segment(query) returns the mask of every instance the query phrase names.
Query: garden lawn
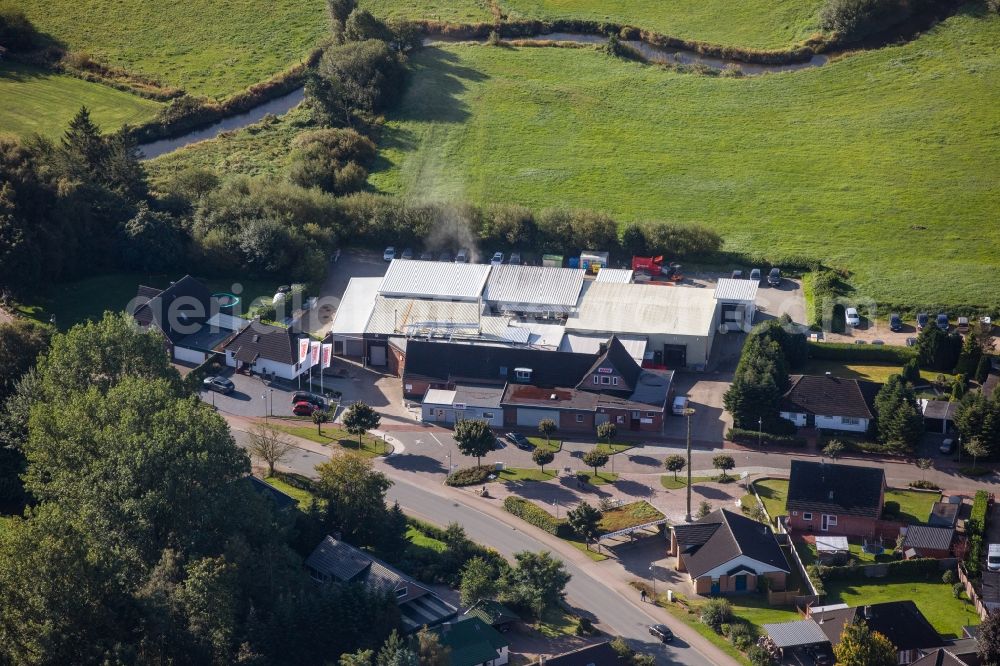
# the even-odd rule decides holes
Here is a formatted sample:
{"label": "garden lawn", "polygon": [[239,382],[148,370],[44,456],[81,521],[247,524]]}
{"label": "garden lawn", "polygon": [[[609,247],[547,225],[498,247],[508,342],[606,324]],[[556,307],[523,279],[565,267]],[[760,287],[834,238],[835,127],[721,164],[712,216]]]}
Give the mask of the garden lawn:
{"label": "garden lawn", "polygon": [[561,452],[562,444],[562,440],[553,438],[551,438],[548,443],[544,437],[528,436],[527,438],[529,442],[537,448],[547,449],[555,453]]}
{"label": "garden lawn", "polygon": [[762,624],[796,621],[802,619],[801,615],[792,607],[771,606],[768,602],[766,596],[762,594],[750,594],[741,596],[737,595],[728,598],[733,608],[734,614],[744,619],[760,628],[760,634],[764,633]]}
{"label": "garden lawn", "polygon": [[598,486],[605,485],[609,483],[613,483],[618,480],[618,474],[609,472],[601,471],[596,475],[591,471],[582,471],[577,472],[577,476],[585,479],[585,481],[591,485]]}
{"label": "garden lawn", "polygon": [[92,118],[105,132],[113,132],[125,124],[138,124],[151,119],[161,108],[162,104],[99,84],[8,61],[0,61],[0,126],[0,134],[10,134],[24,137],[37,133],[49,138],[59,138],[82,105],[88,107]]}
{"label": "garden lawn", "polygon": [[933,504],[941,499],[941,494],[934,492],[922,492],[913,490],[889,489],[885,492],[885,503],[894,502],[899,505],[899,519],[908,524],[927,524]]}
{"label": "garden lawn", "polygon": [[290,425],[295,421],[287,420],[283,422],[278,419],[271,419],[270,424],[277,429],[292,435],[325,445],[336,444],[345,449],[369,458],[385,455],[392,450],[392,446],[379,439],[367,434],[362,436],[362,446],[359,450],[358,437],[350,434],[344,429],[325,423],[322,428],[322,434],[318,433],[316,425]]}
{"label": "garden lawn", "polygon": [[410,543],[410,548],[421,549],[429,549],[442,554],[447,549],[447,545],[443,542],[428,535],[412,524],[409,524],[406,532],[406,538]]}
{"label": "garden lawn", "polygon": [[602,518],[599,524],[599,530],[603,533],[608,533],[665,518],[664,514],[644,500],[640,500],[603,512]]}
{"label": "garden lawn", "polygon": [[543,471],[539,468],[506,468],[499,473],[500,480],[515,482],[530,481],[539,481],[543,482],[557,478],[558,474],[557,471],[552,469]]}
{"label": "garden lawn", "polygon": [[[848,364],[835,361],[811,360],[802,369],[802,374],[821,375],[828,372],[835,377],[885,383],[891,375],[902,373],[902,366],[887,364]],[[935,380],[940,373],[929,370],[921,370],[921,378],[929,382]],[[945,375],[949,381],[953,380],[953,376]]]}
{"label": "garden lawn", "polygon": [[[676,490],[686,488],[687,484],[686,474],[683,472],[679,472],[676,482],[672,473],[664,474],[660,480],[663,487],[668,490]],[[717,479],[713,477],[704,477],[692,476],[692,485],[699,483],[713,482]]]}
{"label": "garden lawn", "polygon": [[[607,56],[595,49],[518,48],[460,45],[423,49],[412,56],[412,82],[384,130],[380,164],[369,180],[374,188],[426,200],[518,203],[538,209],[555,206],[601,209],[622,221],[656,219],[707,225],[725,237],[725,248],[771,264],[819,262],[849,271],[857,299],[873,298],[886,308],[979,305],[994,312],[1000,308],[994,268],[1000,263],[1000,225],[994,224],[1000,198],[994,175],[1000,171],[1000,71],[1000,16],[975,16],[967,12],[946,20],[911,43],[854,54],[818,68],[739,79],[687,74]],[[926,266],[934,266],[934,279],[927,279]]]}
{"label": "garden lawn", "polygon": [[826,593],[824,604],[844,603],[855,606],[901,600],[912,600],[927,619],[942,636],[954,638],[961,637],[963,625],[978,625],[980,620],[974,608],[964,595],[961,600],[954,598],[950,585],[939,581],[898,581],[876,582],[872,579],[856,579],[852,580],[832,580],[825,583]]}
{"label": "garden lawn", "polygon": [[144,163],[154,186],[189,168],[206,168],[212,170],[221,178],[237,175],[259,176],[264,175],[285,175],[290,164],[293,141],[298,134],[313,127],[309,111],[301,105],[279,117],[272,116],[238,131],[226,132],[216,138],[192,144]]}
{"label": "garden lawn", "polygon": [[[788,481],[783,479],[762,479],[753,482],[752,486],[755,487],[760,498],[763,503],[768,514],[772,519],[776,519],[778,515],[786,515],[785,505],[787,497]],[[747,497],[753,498],[752,494]]]}
{"label": "garden lawn", "polygon": [[277,473],[273,476],[270,476],[264,479],[265,482],[296,500],[300,510],[306,510],[314,497],[312,493],[292,485],[285,481],[282,474]]}
{"label": "garden lawn", "polygon": [[149,2],[141,0],[20,0],[16,5],[25,11],[36,27],[73,51],[85,52],[97,61],[154,79],[165,85],[182,88],[193,95],[221,99],[266,79],[298,62],[330,32],[325,0],[211,0],[180,2]]}
{"label": "garden lawn", "polygon": [[511,18],[549,19],[560,18],[622,23],[680,38],[748,48],[775,49],[785,48],[810,36],[818,29],[818,13],[823,0],[746,0],[736,3],[725,0],[624,0],[616,2],[597,0],[498,0],[502,10]]}

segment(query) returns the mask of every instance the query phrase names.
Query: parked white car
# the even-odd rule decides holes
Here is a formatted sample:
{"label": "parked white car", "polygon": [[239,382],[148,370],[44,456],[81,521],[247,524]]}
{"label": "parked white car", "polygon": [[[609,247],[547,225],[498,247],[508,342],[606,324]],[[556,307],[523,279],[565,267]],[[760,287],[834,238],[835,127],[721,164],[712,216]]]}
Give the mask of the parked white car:
{"label": "parked white car", "polygon": [[385,249],[383,256],[384,261],[391,262],[396,256],[396,250],[394,246],[390,246]]}
{"label": "parked white car", "polygon": [[1000,571],[1000,544],[988,544],[987,567],[989,571]]}
{"label": "parked white car", "polygon": [[685,396],[678,396],[674,398],[672,409],[672,414],[684,416],[689,406],[689,399]]}
{"label": "parked white car", "polygon": [[858,327],[860,324],[860,319],[859,314],[856,308],[850,307],[845,310],[845,319],[848,326],[854,327]]}

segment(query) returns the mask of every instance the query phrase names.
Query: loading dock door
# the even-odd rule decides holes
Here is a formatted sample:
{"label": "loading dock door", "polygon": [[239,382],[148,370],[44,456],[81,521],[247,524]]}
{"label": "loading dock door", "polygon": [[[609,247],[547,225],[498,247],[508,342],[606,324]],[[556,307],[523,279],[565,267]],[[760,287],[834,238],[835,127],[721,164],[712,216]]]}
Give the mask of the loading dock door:
{"label": "loading dock door", "polygon": [[387,362],[387,350],[385,346],[370,346],[369,351],[370,355],[369,364],[375,366],[385,366]]}
{"label": "loading dock door", "polygon": [[552,418],[558,422],[558,414],[554,415],[547,410],[541,409],[517,408],[517,426],[537,428],[539,422],[547,418]]}
{"label": "loading dock door", "polygon": [[686,359],[686,345],[673,345],[665,344],[663,351],[663,364],[669,368],[682,368],[687,366]]}

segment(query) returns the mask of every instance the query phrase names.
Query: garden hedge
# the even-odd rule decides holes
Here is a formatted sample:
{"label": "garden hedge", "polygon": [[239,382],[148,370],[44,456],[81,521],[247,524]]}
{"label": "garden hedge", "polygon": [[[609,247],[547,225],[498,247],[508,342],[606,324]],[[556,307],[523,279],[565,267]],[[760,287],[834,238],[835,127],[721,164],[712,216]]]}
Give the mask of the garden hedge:
{"label": "garden hedge", "polygon": [[807,441],[803,438],[792,435],[782,435],[765,432],[761,433],[753,430],[734,428],[730,428],[726,433],[726,439],[732,442],[749,445],[755,445],[760,441],[766,444],[770,444],[793,447],[806,447]]}
{"label": "garden hedge", "polygon": [[489,475],[494,472],[494,468],[489,466],[475,466],[467,468],[462,468],[448,475],[446,479],[446,484],[450,486],[459,487],[472,485],[485,484],[489,479]]}
{"label": "garden hedge", "polygon": [[545,531],[554,535],[559,533],[561,523],[542,508],[527,500],[514,496],[508,496],[504,501],[504,509],[508,512]]}
{"label": "garden hedge", "polygon": [[845,362],[874,363],[890,363],[903,365],[916,356],[916,348],[885,345],[862,345],[843,343],[814,342],[810,341],[808,345],[809,357],[815,360],[825,360]]}

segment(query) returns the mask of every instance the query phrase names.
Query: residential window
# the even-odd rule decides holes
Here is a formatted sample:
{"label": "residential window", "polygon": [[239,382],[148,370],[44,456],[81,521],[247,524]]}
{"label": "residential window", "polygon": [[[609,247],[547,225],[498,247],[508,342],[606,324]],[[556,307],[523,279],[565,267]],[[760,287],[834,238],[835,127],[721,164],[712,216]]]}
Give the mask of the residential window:
{"label": "residential window", "polygon": [[508,373],[508,368],[505,366],[501,366],[499,369],[499,373],[501,377],[506,377]]}
{"label": "residential window", "polygon": [[395,591],[397,598],[402,598],[406,596],[407,594],[407,588],[403,587],[403,588],[396,589]]}
{"label": "residential window", "polygon": [[613,377],[612,380],[612,385],[613,385],[617,386],[619,383],[619,378],[617,377]]}
{"label": "residential window", "polygon": [[606,385],[610,384],[612,379],[606,376],[603,376],[599,379],[601,379],[601,384]]}
{"label": "residential window", "polygon": [[646,412],[646,417],[649,418],[654,418],[655,416],[655,412]]}
{"label": "residential window", "polygon": [[841,423],[845,425],[858,425],[860,422],[860,418],[846,417],[841,417]]}
{"label": "residential window", "polygon": [[624,424],[626,418],[622,415],[616,415],[616,420],[618,424]]}
{"label": "residential window", "polygon": [[633,411],[632,414],[632,418],[635,419],[639,419],[641,414],[639,411]]}
{"label": "residential window", "polygon": [[803,521],[811,521],[812,519],[812,513],[808,512],[803,512],[802,517]]}
{"label": "residential window", "polygon": [[593,378],[593,383],[596,384],[594,385],[599,384],[599,377],[596,375],[594,375]]}
{"label": "residential window", "polygon": [[575,418],[577,423],[583,423],[584,419],[584,415],[582,414],[576,414]]}
{"label": "residential window", "polygon": [[517,380],[523,382],[530,381],[531,377],[531,370],[520,369],[516,371],[516,376]]}
{"label": "residential window", "polygon": [[828,524],[832,526],[837,524],[837,516],[835,515],[829,515],[828,518]]}
{"label": "residential window", "polygon": [[494,418],[494,413],[492,412],[483,412],[482,417],[484,418],[482,419],[490,420]]}

